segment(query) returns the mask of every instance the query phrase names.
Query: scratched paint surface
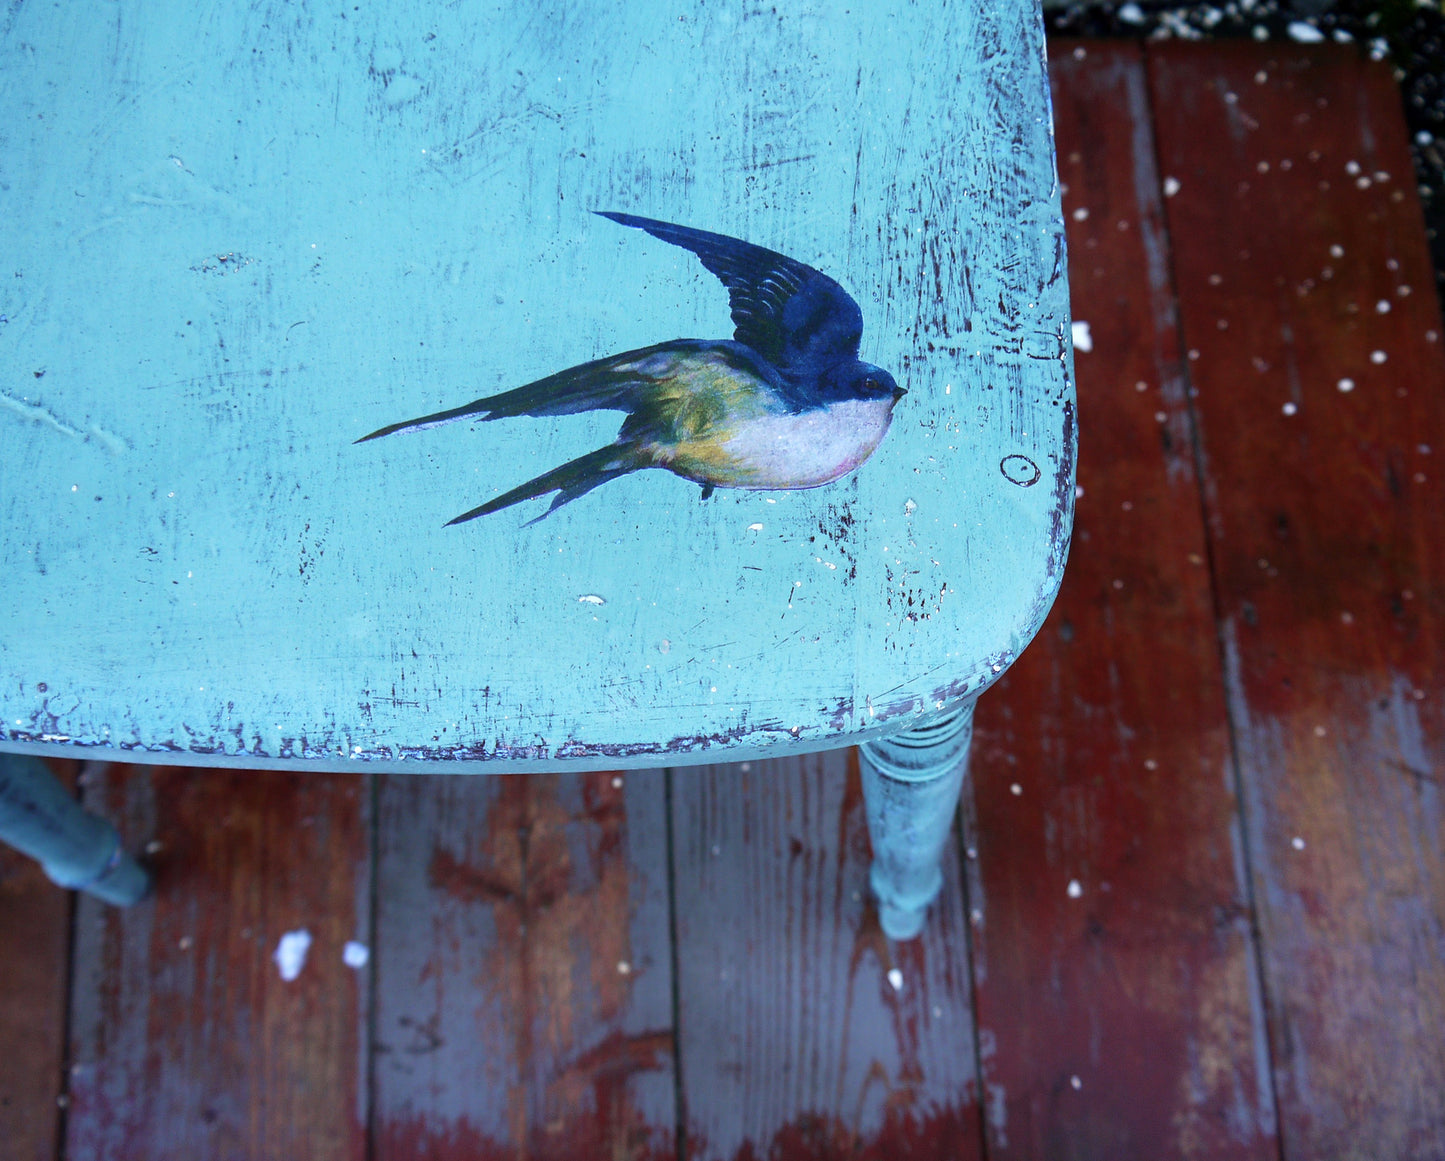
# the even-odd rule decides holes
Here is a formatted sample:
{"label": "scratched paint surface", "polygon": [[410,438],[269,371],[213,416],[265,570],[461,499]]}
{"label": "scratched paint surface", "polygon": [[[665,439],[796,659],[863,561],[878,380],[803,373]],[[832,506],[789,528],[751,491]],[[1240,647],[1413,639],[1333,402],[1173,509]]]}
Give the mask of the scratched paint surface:
{"label": "scratched paint surface", "polygon": [[[351,7],[321,14],[259,4],[219,14],[177,5],[10,9],[0,32],[0,522],[1,743],[13,747],[60,739],[247,762],[452,757],[501,769],[535,760],[605,763],[824,745],[979,691],[1025,646],[1061,575],[1073,498],[1073,418],[1062,238],[1040,30],[1032,5],[853,5],[820,0],[781,13],[741,6],[492,4],[424,14]],[[614,413],[449,427],[352,446],[383,423],[523,384],[559,368],[676,336],[729,337],[726,293],[691,255],[596,217],[591,210],[629,211],[746,238],[829,273],[858,301],[866,319],[861,354],[907,387],[886,441],[847,479],[810,491],[715,494],[659,471],[618,479],[529,529],[521,509],[445,530],[455,513],[614,438]]]}

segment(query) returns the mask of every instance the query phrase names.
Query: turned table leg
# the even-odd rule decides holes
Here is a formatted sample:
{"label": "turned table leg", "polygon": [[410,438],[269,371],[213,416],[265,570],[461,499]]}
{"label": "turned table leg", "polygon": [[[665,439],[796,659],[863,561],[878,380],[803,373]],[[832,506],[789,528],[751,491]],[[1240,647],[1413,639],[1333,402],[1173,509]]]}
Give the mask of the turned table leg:
{"label": "turned table leg", "polygon": [[947,717],[921,728],[861,744],[863,789],[874,858],[869,878],[878,902],[882,929],[891,939],[914,939],[922,929],[927,907],[942,889],[941,854],[950,829],[966,772],[974,706],[972,702]]}
{"label": "turned table leg", "polygon": [[0,840],[39,861],[48,877],[60,887],[84,891],[112,904],[128,905],[141,899],[150,888],[149,876],[122,848],[118,833],[110,823],[82,809],[37,757],[0,754]]}

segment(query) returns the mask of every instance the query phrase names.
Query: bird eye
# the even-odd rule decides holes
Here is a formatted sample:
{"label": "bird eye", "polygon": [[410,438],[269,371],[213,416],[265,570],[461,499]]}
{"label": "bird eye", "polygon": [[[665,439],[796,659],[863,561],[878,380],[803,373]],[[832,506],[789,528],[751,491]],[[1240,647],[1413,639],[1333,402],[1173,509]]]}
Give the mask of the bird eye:
{"label": "bird eye", "polygon": [[865,379],[863,386],[866,391],[875,392],[878,390],[880,385],[876,379],[870,377]]}

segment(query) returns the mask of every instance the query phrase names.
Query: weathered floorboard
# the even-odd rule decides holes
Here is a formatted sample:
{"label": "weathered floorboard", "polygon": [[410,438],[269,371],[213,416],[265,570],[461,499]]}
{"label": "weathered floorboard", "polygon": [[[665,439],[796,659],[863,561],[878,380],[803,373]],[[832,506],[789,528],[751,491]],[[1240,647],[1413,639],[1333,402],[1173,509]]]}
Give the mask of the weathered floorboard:
{"label": "weathered floorboard", "polygon": [[1190,430],[1140,46],[1117,44],[1055,45],[1051,58],[1060,167],[1068,224],[1073,315],[1090,337],[1076,348],[1081,437],[1080,486],[1072,555],[1062,592],[1039,638],[979,707],[975,741],[971,879],[977,918],[975,953],[990,1157],[1166,1158],[1266,1158],[1276,1150],[1262,1008],[1240,856],[1229,743]]}
{"label": "weathered floorboard", "polygon": [[380,1161],[603,1158],[650,1159],[674,1156],[676,1134],[664,777],[661,771],[472,778],[426,775],[385,777],[379,793],[375,1155]]}
{"label": "weathered floorboard", "polygon": [[[62,1054],[64,1043],[65,996],[70,940],[70,895],[48,881],[37,863],[0,844],[0,1155],[7,1161],[51,1161],[56,1155],[62,1091]],[[53,771],[70,785],[79,762],[50,762]]]}
{"label": "weathered floorboard", "polygon": [[[153,898],[124,911],[83,898],[77,909],[67,1156],[71,1161],[254,1158],[358,1159],[365,1155],[365,1077],[367,974],[342,962],[347,941],[370,944],[366,780],[363,776],[133,767],[114,767],[87,790],[87,805],[115,818],[131,849],[152,840],[157,881]],[[307,930],[313,940],[296,979],[284,980],[274,957],[283,934]]]}
{"label": "weathered floorboard", "polygon": [[1438,312],[1398,95],[1386,65],[1367,63],[1354,48],[1235,45],[1153,47],[1150,56],[1161,170],[1179,184],[1166,205],[1208,484],[1205,494],[1222,640],[1264,954],[1275,1077],[1285,1157],[1417,1158],[1445,1153],[1445,810],[1440,783],[1445,774],[1445,502],[1445,372]]}
{"label": "weathered floorboard", "polygon": [[845,750],[798,759],[672,771],[677,932],[679,1036],[688,1158],[735,1161],[843,1158],[976,1158],[981,1147],[965,919],[956,843],[945,853],[945,892],[933,906],[922,938],[893,945],[882,934],[867,888],[869,855],[856,751]]}

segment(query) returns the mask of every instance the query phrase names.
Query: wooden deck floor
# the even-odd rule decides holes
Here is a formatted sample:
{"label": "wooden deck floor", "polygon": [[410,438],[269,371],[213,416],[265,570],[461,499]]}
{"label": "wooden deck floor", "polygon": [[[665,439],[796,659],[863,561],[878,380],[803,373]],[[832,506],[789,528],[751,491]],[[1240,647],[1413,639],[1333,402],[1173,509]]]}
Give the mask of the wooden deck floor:
{"label": "wooden deck floor", "polygon": [[[70,901],[16,859],[0,855],[0,1156],[9,1161],[187,1158],[686,1158],[746,1161],[840,1158],[1445,1158],[1445,373],[1440,322],[1397,96],[1388,72],[1345,47],[1055,44],[1059,163],[1069,221],[1082,437],[1077,533],[1064,591],[1039,639],[979,709],[972,778],[943,896],[921,941],[889,945],[866,898],[867,845],[854,754],[701,769],[519,778],[304,776],[113,767],[79,771],[87,801],[118,819],[137,848],[152,842],[159,894],[127,913]],[[311,942],[297,978],[284,980],[275,956],[284,934],[305,931]]]}

